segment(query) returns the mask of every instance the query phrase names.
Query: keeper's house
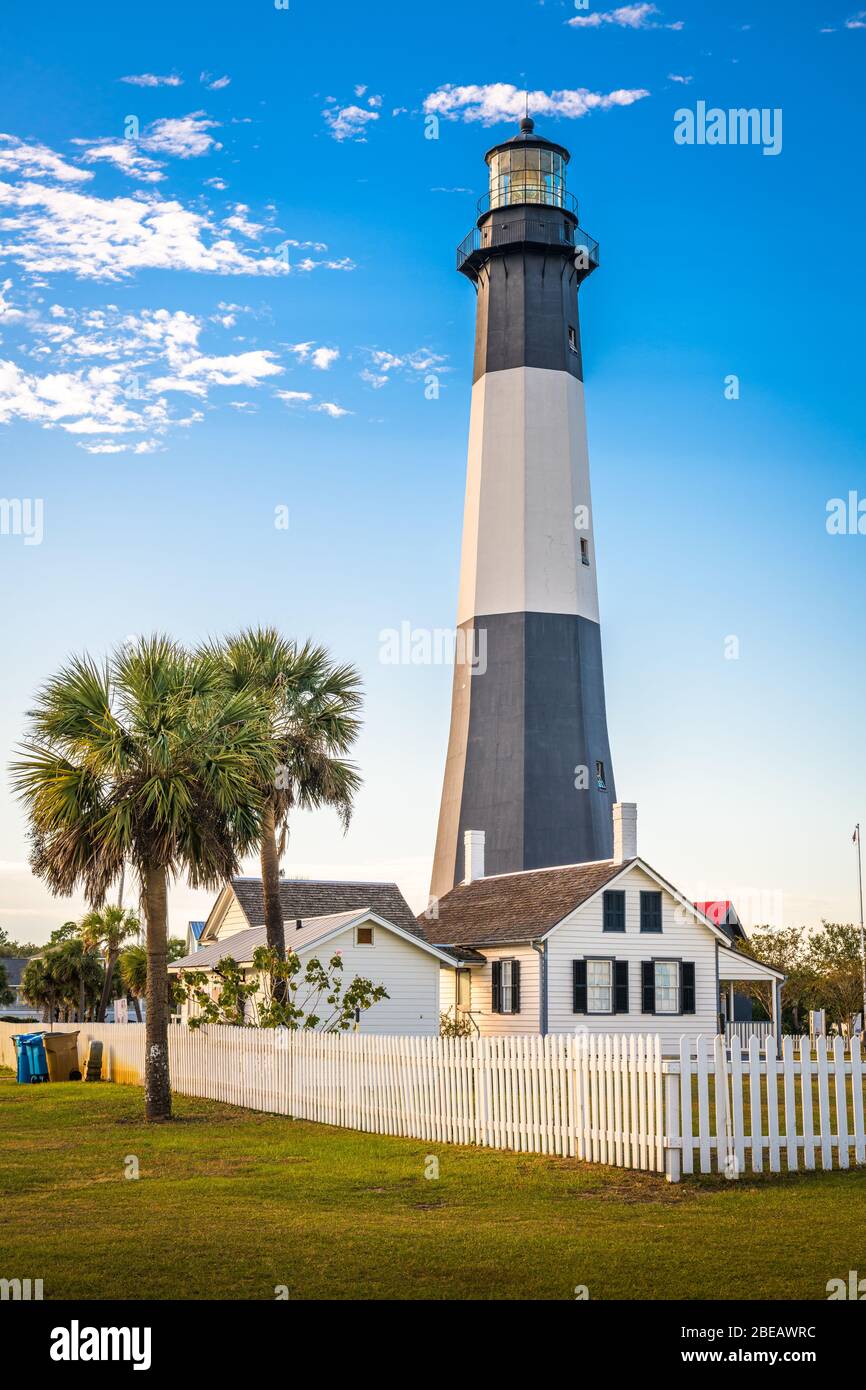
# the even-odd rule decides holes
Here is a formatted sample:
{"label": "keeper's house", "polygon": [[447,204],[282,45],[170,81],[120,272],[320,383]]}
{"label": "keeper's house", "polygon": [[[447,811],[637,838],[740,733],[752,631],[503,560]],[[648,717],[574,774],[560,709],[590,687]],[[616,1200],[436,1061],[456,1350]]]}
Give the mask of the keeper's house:
{"label": "keeper's house", "polygon": [[571,1033],[577,1029],[605,1033],[658,1032],[667,1050],[675,1050],[681,1035],[715,1034],[719,1030],[731,986],[759,980],[770,984],[774,1029],[779,1033],[781,974],[735,950],[733,932],[708,917],[637,855],[637,806],[620,802],[613,807],[614,853],[611,860],[484,876],[484,832],[465,832],[466,877],[417,919],[429,943],[456,955],[457,964],[443,966],[440,1000],[443,1012],[464,1013],[482,1036],[519,1033]]}
{"label": "keeper's house", "polygon": [[[358,1030],[372,1034],[433,1035],[440,1033],[439,995],[442,966],[454,966],[454,957],[424,940],[411,910],[396,884],[379,882],[323,881],[282,879],[279,887],[286,948],[297,953],[303,968],[313,957],[325,962],[338,953],[342,959],[344,985],[359,975],[385,987],[388,995],[359,1016]],[[248,980],[258,977],[252,962],[255,951],[267,943],[261,878],[237,877],[225,885],[198,936],[197,948],[168,966],[171,974],[190,969],[210,976],[212,993],[217,991],[216,965],[225,957],[234,958]],[[295,999],[302,1007],[309,996],[302,984]],[[327,1017],[329,1009],[323,1000],[316,1012]],[[189,1006],[182,1006],[181,1021],[188,1021]],[[252,1018],[255,1003],[253,999],[247,1006]]]}

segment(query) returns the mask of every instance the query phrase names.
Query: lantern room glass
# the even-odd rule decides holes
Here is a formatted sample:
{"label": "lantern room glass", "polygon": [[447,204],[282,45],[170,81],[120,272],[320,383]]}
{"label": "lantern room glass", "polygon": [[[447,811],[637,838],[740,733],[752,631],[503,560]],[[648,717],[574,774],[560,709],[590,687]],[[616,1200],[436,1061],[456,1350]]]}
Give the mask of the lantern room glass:
{"label": "lantern room glass", "polygon": [[491,209],[518,204],[537,204],[563,207],[565,187],[563,156],[555,151],[533,147],[515,147],[492,154],[490,161],[489,189]]}

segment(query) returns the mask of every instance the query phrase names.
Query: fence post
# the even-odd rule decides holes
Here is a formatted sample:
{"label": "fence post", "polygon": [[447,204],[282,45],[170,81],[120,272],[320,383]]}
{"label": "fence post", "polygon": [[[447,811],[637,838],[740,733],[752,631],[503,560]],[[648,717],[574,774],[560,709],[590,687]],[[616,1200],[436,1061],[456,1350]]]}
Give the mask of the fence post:
{"label": "fence post", "polygon": [[665,1160],[665,1172],[666,1180],[671,1183],[679,1183],[681,1174],[680,1123],[679,1105],[680,1101],[680,1085],[679,1068],[676,1063],[664,1063],[664,1078],[663,1136]]}

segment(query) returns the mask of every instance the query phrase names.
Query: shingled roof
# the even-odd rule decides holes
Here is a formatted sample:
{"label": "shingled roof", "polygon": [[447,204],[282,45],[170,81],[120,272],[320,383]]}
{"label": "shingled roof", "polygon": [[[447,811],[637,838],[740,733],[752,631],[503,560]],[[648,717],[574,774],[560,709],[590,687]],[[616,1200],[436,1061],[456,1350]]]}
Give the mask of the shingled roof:
{"label": "shingled roof", "polygon": [[477,946],[519,942],[539,938],[621,872],[632,860],[621,863],[609,861],[541,869],[480,878],[468,883],[460,883],[438,902],[438,917],[422,915],[417,922],[429,943],[441,946]]}
{"label": "shingled roof", "polygon": [[[228,956],[240,964],[251,964],[255,950],[267,945],[266,927],[263,925],[234,933],[169,964],[169,972],[183,970],[207,970],[217,965],[220,960]],[[290,934],[286,933],[286,947],[297,949],[315,943],[319,938],[358,919],[365,911],[351,911],[302,920],[303,926]]]}
{"label": "shingled roof", "polygon": [[[417,921],[396,883],[356,881],[331,881],[280,879],[280,899],[284,923],[331,914],[367,909],[423,939],[429,939]],[[236,877],[231,882],[235,895],[251,927],[257,927],[265,924],[262,879],[255,877]]]}

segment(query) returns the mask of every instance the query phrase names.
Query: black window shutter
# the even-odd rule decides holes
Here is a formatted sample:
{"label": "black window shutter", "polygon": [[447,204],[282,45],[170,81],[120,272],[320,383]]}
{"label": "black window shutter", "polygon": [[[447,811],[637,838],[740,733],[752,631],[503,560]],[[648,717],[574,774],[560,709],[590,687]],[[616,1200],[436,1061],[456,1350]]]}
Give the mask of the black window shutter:
{"label": "black window shutter", "polygon": [[614,1012],[618,1014],[627,1014],[629,1010],[629,994],[628,961],[614,961],[614,981],[615,985],[614,996]]}
{"label": "black window shutter", "polygon": [[642,1012],[646,1014],[655,1014],[655,973],[654,962],[646,961],[641,964],[642,980]]}
{"label": "black window shutter", "polygon": [[641,891],[640,902],[640,928],[642,932],[653,932],[660,933],[662,929],[662,893],[655,891]]}
{"label": "black window shutter", "polygon": [[578,1014],[587,1014],[587,969],[585,960],[573,960],[573,1013]]}
{"label": "black window shutter", "polygon": [[520,1012],[520,962],[514,959],[511,964],[512,980],[512,1013],[516,1014]]}
{"label": "black window shutter", "polygon": [[625,893],[621,890],[609,890],[603,894],[603,931],[625,932]]}
{"label": "black window shutter", "polygon": [[691,962],[681,962],[681,1014],[695,1014],[695,964]]}
{"label": "black window shutter", "polygon": [[502,1013],[502,1006],[501,961],[495,959],[492,964],[492,1011],[495,1013]]}

